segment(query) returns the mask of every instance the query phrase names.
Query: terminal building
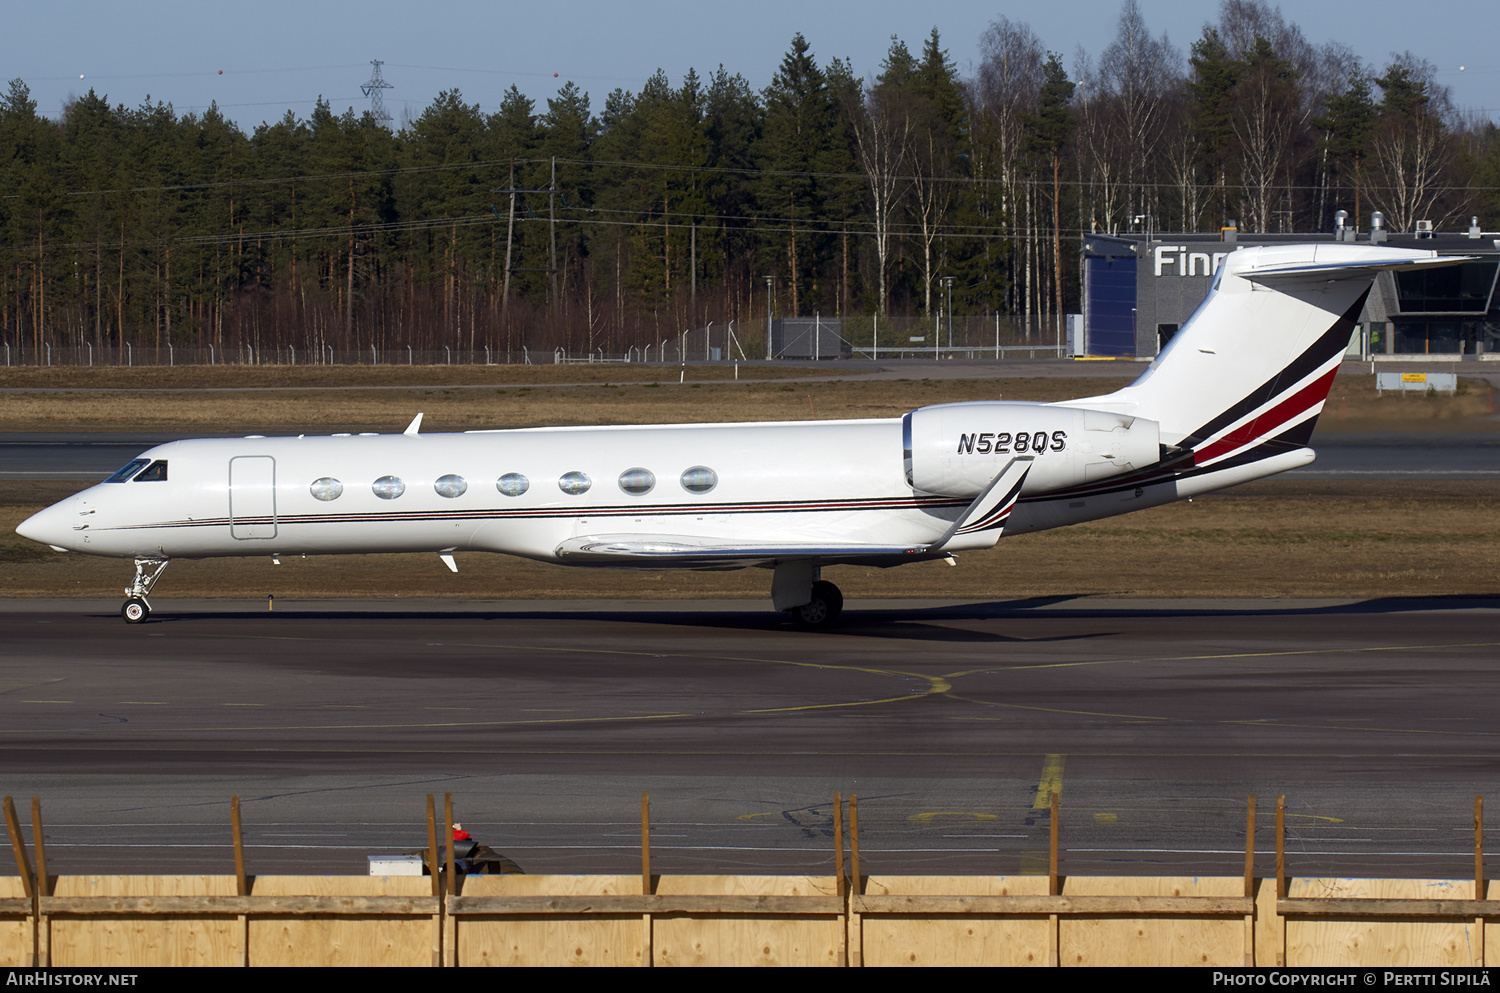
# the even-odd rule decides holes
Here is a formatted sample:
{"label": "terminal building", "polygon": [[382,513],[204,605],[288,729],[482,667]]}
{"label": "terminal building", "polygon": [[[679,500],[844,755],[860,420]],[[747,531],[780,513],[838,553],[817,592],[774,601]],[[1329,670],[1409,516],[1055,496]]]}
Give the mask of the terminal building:
{"label": "terminal building", "polygon": [[1428,222],[1419,222],[1414,233],[1387,232],[1376,213],[1368,233],[1344,225],[1341,211],[1339,225],[1333,233],[1243,235],[1231,224],[1220,234],[1146,232],[1135,234],[1085,236],[1083,251],[1083,352],[1088,355],[1153,358],[1206,296],[1215,269],[1229,253],[1241,247],[1341,241],[1375,243],[1475,258],[1459,265],[1430,271],[1379,274],[1349,346],[1350,356],[1375,360],[1500,360],[1500,292],[1496,288],[1500,259],[1500,232],[1481,232],[1476,218],[1465,233],[1440,233]]}

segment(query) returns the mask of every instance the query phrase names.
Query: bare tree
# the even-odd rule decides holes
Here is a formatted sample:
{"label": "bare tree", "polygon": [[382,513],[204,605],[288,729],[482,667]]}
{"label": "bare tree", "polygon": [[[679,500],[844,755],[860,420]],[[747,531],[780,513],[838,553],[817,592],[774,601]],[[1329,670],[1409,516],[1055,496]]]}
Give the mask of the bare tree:
{"label": "bare tree", "polygon": [[1117,229],[1123,213],[1125,164],[1117,146],[1111,122],[1118,114],[1118,99],[1104,91],[1100,77],[1088,55],[1080,50],[1075,59],[1075,107],[1078,118],[1079,165],[1085,171],[1081,179],[1081,200],[1087,203],[1088,220],[1090,228],[1111,232]]}
{"label": "bare tree", "polygon": [[1438,224],[1454,214],[1454,205],[1439,205],[1444,190],[1443,177],[1453,158],[1453,144],[1446,118],[1453,114],[1449,89],[1434,83],[1435,66],[1407,52],[1396,58],[1384,75],[1375,81],[1385,92],[1372,148],[1376,178],[1370,189],[1371,198],[1384,213],[1390,226],[1399,232],[1412,230],[1417,220],[1432,220]]}
{"label": "bare tree", "polygon": [[1293,139],[1299,120],[1295,72],[1287,61],[1278,57],[1265,37],[1257,37],[1255,46],[1244,58],[1243,74],[1237,86],[1231,124],[1241,152],[1240,160],[1244,191],[1244,218],[1249,231],[1267,232],[1276,228],[1277,180],[1284,177],[1289,165]]}
{"label": "bare tree", "polygon": [[1151,213],[1154,196],[1150,193],[1149,166],[1155,159],[1156,148],[1161,139],[1166,97],[1179,88],[1182,56],[1170,43],[1165,33],[1160,39],[1152,38],[1136,0],[1124,0],[1115,40],[1104,52],[1100,61],[1100,75],[1104,86],[1117,100],[1116,113],[1108,118],[1110,138],[1124,156],[1125,206],[1127,214]]}
{"label": "bare tree", "polygon": [[[1045,54],[1039,39],[1028,25],[1001,17],[991,23],[981,40],[978,79],[972,91],[977,122],[994,144],[1001,191],[1001,211],[1012,223],[1012,267],[1027,246],[1023,240],[1025,229],[1014,224],[1025,208],[1020,192],[1024,168],[1022,115],[1035,109],[1042,78],[1042,68]],[[1023,300],[1030,301],[1029,286],[1022,286]]]}
{"label": "bare tree", "polygon": [[911,182],[904,170],[909,164],[913,123],[904,99],[898,89],[877,86],[871,89],[860,105],[846,109],[853,124],[858,156],[869,188],[878,271],[879,314],[888,315],[889,301],[888,277],[893,218]]}

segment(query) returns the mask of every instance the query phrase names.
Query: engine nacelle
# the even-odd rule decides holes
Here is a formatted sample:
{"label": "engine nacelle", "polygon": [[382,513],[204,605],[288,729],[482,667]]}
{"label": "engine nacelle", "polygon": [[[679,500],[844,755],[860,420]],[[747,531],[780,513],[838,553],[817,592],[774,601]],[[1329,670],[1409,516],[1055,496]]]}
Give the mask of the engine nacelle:
{"label": "engine nacelle", "polygon": [[1122,414],[1040,403],[1010,402],[967,402],[927,406],[908,413],[903,419],[906,479],[913,488],[928,493],[959,497],[977,497],[1013,457],[1026,454],[1035,458],[1022,492],[1032,494],[1088,483],[1150,465],[1162,460],[1158,424],[1154,421]]}

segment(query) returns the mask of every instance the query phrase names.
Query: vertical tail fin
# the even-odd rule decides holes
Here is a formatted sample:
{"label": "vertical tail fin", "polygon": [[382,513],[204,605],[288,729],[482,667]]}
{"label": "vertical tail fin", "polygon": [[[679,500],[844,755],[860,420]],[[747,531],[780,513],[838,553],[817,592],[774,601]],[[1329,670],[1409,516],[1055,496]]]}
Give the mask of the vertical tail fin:
{"label": "vertical tail fin", "polygon": [[1162,442],[1192,454],[1195,467],[1232,465],[1306,447],[1373,283],[1380,271],[1451,265],[1465,260],[1459,257],[1438,257],[1435,252],[1344,244],[1244,248],[1224,258],[1207,298],[1142,376],[1116,394],[1073,403],[1136,414],[1160,422]]}

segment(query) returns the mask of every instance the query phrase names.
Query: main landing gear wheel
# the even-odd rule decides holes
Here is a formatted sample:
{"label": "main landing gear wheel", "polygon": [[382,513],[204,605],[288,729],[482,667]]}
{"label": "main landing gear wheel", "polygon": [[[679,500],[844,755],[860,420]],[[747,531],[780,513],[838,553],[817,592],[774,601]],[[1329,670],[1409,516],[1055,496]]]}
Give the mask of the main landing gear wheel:
{"label": "main landing gear wheel", "polygon": [[791,608],[788,612],[799,627],[809,630],[817,630],[825,628],[837,620],[843,609],[843,597],[838,587],[830,582],[820,580],[812,584],[810,601],[800,606]]}
{"label": "main landing gear wheel", "polygon": [[147,602],[142,598],[132,597],[125,602],[121,609],[121,615],[127,623],[136,624],[144,621],[149,617],[150,608]]}

